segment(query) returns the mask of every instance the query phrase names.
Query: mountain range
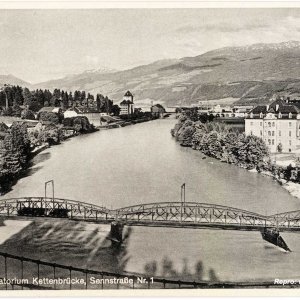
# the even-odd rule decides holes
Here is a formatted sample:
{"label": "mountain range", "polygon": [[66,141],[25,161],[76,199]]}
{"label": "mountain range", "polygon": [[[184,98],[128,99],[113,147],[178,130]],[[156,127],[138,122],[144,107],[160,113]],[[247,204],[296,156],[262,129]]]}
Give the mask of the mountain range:
{"label": "mountain range", "polygon": [[[85,90],[93,94],[100,93],[108,96],[116,102],[120,101],[124,93],[129,89],[135,97],[135,102],[148,103],[153,100],[170,105],[197,103],[199,101],[214,101],[224,103],[250,104],[267,103],[275,94],[294,97],[300,96],[300,41],[290,41],[281,43],[267,44],[256,44],[239,47],[226,47],[207,52],[198,56],[176,59],[162,60],[149,64],[122,71],[102,72],[101,69],[68,76],[63,78],[32,85],[31,88],[47,88],[51,89],[58,88],[65,90]],[[0,75],[0,84],[3,79]]]}

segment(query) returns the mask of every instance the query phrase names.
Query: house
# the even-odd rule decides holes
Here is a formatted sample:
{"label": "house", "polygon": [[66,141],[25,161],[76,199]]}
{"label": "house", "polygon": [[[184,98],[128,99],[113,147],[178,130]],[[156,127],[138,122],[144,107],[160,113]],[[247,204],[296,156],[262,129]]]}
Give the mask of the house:
{"label": "house", "polygon": [[123,97],[123,99],[120,104],[120,115],[132,115],[134,112],[134,107],[133,96],[131,92],[129,91],[127,91]]}
{"label": "house", "polygon": [[94,126],[99,126],[100,124],[100,118],[102,113],[98,112],[96,109],[88,107],[72,107],[74,108],[70,108],[64,112],[64,118],[69,118],[73,117],[82,116],[87,117],[90,123],[96,125]]}
{"label": "house", "polygon": [[253,135],[263,138],[271,153],[282,152],[294,152],[298,149],[300,149],[300,106],[280,100],[277,100],[269,105],[261,105],[254,108],[249,112],[248,117],[245,118],[245,135]]}

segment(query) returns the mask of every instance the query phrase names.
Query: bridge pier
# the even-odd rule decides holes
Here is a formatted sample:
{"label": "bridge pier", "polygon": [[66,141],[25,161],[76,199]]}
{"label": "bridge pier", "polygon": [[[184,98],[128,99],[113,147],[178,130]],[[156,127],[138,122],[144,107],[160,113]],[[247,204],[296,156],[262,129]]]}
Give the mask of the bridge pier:
{"label": "bridge pier", "polygon": [[117,221],[113,221],[111,224],[111,228],[109,237],[107,238],[111,240],[112,244],[112,246],[119,246],[122,244],[123,240],[123,234],[124,224],[121,224],[123,223]]}

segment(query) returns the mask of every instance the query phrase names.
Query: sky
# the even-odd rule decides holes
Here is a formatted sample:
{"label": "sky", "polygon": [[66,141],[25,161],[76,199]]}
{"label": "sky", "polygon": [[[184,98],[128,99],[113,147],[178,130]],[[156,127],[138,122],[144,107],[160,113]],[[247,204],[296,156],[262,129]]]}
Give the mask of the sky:
{"label": "sky", "polygon": [[70,74],[78,73],[93,69],[106,69],[121,70],[163,59],[179,58],[189,56],[196,56],[211,50],[227,46],[239,46],[256,43],[273,43],[294,40],[300,41],[300,9],[291,8],[243,9],[226,8],[222,9],[211,9],[201,8],[199,9],[101,9],[89,10],[85,9],[77,10],[64,9],[58,10],[0,10],[0,74],[11,74],[31,83],[36,83],[63,77]]}

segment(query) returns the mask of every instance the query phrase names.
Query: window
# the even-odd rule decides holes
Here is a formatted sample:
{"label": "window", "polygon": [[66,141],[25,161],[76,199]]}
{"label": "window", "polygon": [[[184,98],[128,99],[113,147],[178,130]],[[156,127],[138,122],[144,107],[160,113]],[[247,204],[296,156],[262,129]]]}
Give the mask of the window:
{"label": "window", "polygon": [[275,134],[274,130],[273,132],[272,130],[272,136],[276,135]]}
{"label": "window", "polygon": [[275,122],[272,122],[272,126],[275,127]]}
{"label": "window", "polygon": [[250,126],[253,126],[253,122],[250,122]]}
{"label": "window", "polygon": [[268,139],[268,144],[271,145],[271,141],[272,140]]}
{"label": "window", "polygon": [[268,126],[271,127],[271,122],[268,122]]}
{"label": "window", "polygon": [[292,125],[292,122],[289,122],[289,127],[293,126]]}
{"label": "window", "polygon": [[289,131],[289,137],[291,137],[291,133],[293,132]]}
{"label": "window", "polygon": [[260,126],[264,125],[262,124],[264,123],[260,122]]}
{"label": "window", "polygon": [[292,118],[292,113],[289,113],[289,118]]}
{"label": "window", "polygon": [[268,136],[271,136],[271,131],[268,131]]}
{"label": "window", "polygon": [[253,133],[254,132],[250,131],[250,135],[253,135]]}
{"label": "window", "polygon": [[291,147],[291,140],[289,140],[289,144]]}
{"label": "window", "polygon": [[281,130],[278,131],[279,136],[281,136]]}
{"label": "window", "polygon": [[262,137],[262,130],[260,130],[260,134]]}
{"label": "window", "polygon": [[272,145],[274,145],[274,139],[272,139]]}

